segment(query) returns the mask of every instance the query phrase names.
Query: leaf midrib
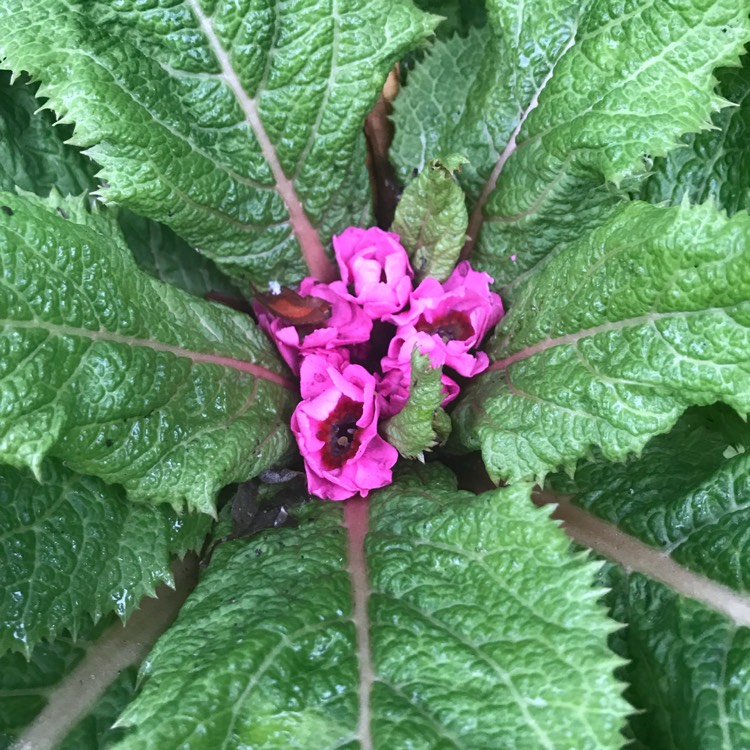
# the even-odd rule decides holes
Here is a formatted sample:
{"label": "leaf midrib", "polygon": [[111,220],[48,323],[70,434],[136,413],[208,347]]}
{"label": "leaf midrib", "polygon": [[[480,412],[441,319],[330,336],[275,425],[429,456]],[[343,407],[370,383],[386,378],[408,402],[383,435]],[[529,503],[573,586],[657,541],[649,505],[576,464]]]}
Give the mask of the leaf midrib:
{"label": "leaf midrib", "polygon": [[365,538],[369,529],[369,502],[362,498],[353,498],[345,501],[343,525],[346,531],[348,568],[351,581],[353,609],[352,620],[355,626],[357,651],[359,668],[359,710],[357,736],[360,742],[360,750],[373,750],[373,740],[371,732],[371,693],[375,675],[372,657],[370,638],[370,624],[368,612],[368,602],[371,593],[365,548]]}
{"label": "leaf midrib", "polygon": [[[535,344],[526,347],[504,358],[495,361],[489,366],[488,371],[506,370],[513,363],[524,360],[552,348],[575,344],[581,340],[595,336],[599,334],[618,331],[631,327],[651,324],[664,320],[670,320],[721,313],[726,315],[729,308],[713,307],[699,310],[662,313],[650,313],[613,322],[609,322],[581,330],[575,333],[541,340]],[[714,366],[721,367],[721,363],[710,361]]]}
{"label": "leaf midrib", "polygon": [[260,117],[257,100],[249,95],[234,68],[229,55],[215,32],[212,18],[205,14],[197,0],[186,0],[186,4],[196,19],[221,69],[220,77],[228,85],[234,96],[255,136],[274,177],[276,189],[287,209],[292,230],[299,243],[302,255],[312,276],[323,282],[332,281],[336,275],[332,264],[325,252],[320,237],[307,216],[294,186],[294,181],[285,174],[274,145],[270,138]]}
{"label": "leaf midrib", "polygon": [[484,208],[498,181],[508,161],[517,149],[517,139],[521,130],[532,111],[537,108],[540,96],[552,78],[559,63],[576,42],[576,29],[573,29],[570,38],[561,51],[555,62],[551,67],[535,91],[526,108],[522,111],[518,122],[484,186],[481,194],[472,211],[467,230],[468,239],[462,251],[461,260],[469,259],[485,219]]}
{"label": "leaf midrib", "polygon": [[539,504],[555,503],[557,507],[551,517],[563,522],[562,528],[574,541],[607,558],[629,572],[639,573],[662,583],[681,595],[701,603],[713,610],[722,614],[739,626],[750,627],[750,595],[737,593],[728,587],[693,571],[676,562],[665,552],[649,545],[622,531],[615,525],[604,521],[574,505],[569,497],[546,491],[536,494],[535,501]]}
{"label": "leaf midrib", "polygon": [[135,612],[125,628],[119,623],[113,625],[91,645],[82,661],[56,685],[48,691],[49,701],[12,745],[12,750],[52,750],[87,713],[96,703],[104,692],[117,678],[123,669],[141,663],[157,639],[173,622],[188,595],[197,583],[197,558],[191,556],[173,566],[175,587],[160,586],[155,598],[144,599],[139,609]]}
{"label": "leaf midrib", "polygon": [[41,330],[57,336],[66,336],[86,339],[93,342],[103,341],[130,347],[139,347],[172,354],[178,358],[187,359],[196,364],[210,364],[243,372],[293,391],[297,388],[292,381],[260,365],[226,356],[192,350],[176,345],[168,344],[150,339],[144,339],[103,330],[95,330],[55,324],[36,320],[20,321],[16,320],[0,319],[0,327],[8,329]]}

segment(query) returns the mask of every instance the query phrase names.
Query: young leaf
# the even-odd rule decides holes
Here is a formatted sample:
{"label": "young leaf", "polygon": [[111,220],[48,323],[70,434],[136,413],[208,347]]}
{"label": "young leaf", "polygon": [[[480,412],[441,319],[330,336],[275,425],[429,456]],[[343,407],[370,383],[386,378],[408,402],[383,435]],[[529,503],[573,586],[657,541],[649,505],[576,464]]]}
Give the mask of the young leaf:
{"label": "young leaf", "polygon": [[441,406],[444,397],[441,379],[442,367],[433,368],[427,355],[422,355],[416,348],[412,351],[411,362],[411,378],[408,401],[401,411],[383,423],[382,434],[405,458],[424,460],[424,452],[445,443],[450,433],[451,427],[450,419]]}
{"label": "young leaf", "polygon": [[363,157],[361,126],[395,60],[430,34],[438,19],[420,12],[408,0],[340,0],[332,5],[309,1],[269,6],[248,0],[217,5],[200,0],[185,0],[156,7],[136,3],[76,2],[73,8],[62,0],[11,0],[0,7],[0,55],[13,70],[27,70],[42,82],[41,92],[60,116],[77,124],[73,141],[102,165],[103,198],[168,225],[240,282],[297,281],[305,272],[300,249],[312,274],[322,279],[333,275],[317,229],[335,219],[340,230],[360,216],[367,172],[352,162]]}
{"label": "young leaf", "polygon": [[8,649],[23,651],[28,658],[32,647],[42,639],[52,639],[66,629],[75,635],[90,618],[96,621],[104,614],[114,611],[126,619],[144,596],[153,596],[158,583],[173,584],[169,564],[172,555],[200,547],[209,529],[211,517],[197,514],[180,520],[169,507],[128,503],[122,488],[109,486],[94,478],[77,475],[48,460],[41,467],[42,485],[27,471],[0,466],[0,556],[5,562],[0,568],[0,652]]}
{"label": "young leaf", "polygon": [[476,155],[474,140],[462,141],[458,149],[445,149],[444,130],[458,122],[468,106],[467,97],[488,69],[483,63],[493,37],[488,28],[470,29],[466,37],[456,36],[434,45],[425,60],[409,73],[408,82],[394,102],[394,114],[395,134],[390,154],[402,183],[407,184],[418,173],[423,173],[431,160],[439,158],[441,154],[454,152],[465,153],[470,163],[462,169],[461,183],[465,188],[469,176],[476,173],[471,167],[472,159],[481,162],[488,158]]}
{"label": "young leaf", "polygon": [[641,450],[650,437],[667,431],[688,406],[724,401],[743,415],[750,410],[750,373],[747,366],[750,307],[750,217],[742,212],[729,220],[713,206],[659,208],[643,203],[629,203],[603,226],[556,256],[519,288],[517,301],[498,329],[490,348],[496,362],[471,385],[454,415],[454,433],[464,446],[482,449],[487,469],[495,479],[538,479],[560,466],[570,467],[593,446],[599,446],[605,459],[618,460]]}
{"label": "young leaf", "polygon": [[289,445],[287,424],[293,397],[271,345],[246,315],[194,298],[139,271],[122,245],[81,224],[67,220],[26,199],[6,194],[0,197],[0,264],[5,280],[0,292],[2,370],[0,374],[0,460],[18,467],[28,466],[38,473],[45,455],[57,457],[73,470],[124,485],[131,497],[181,505],[184,499],[200,511],[213,512],[213,494],[228,482],[244,480],[276,462]]}
{"label": "young leaf", "polygon": [[450,155],[442,159],[431,161],[425,170],[407,186],[397,207],[392,230],[398,234],[410,257],[415,273],[415,285],[425,277],[434,277],[441,281],[447,279],[455,266],[465,241],[468,218],[463,192],[453,179],[453,174],[467,160],[457,155]]}
{"label": "young leaf", "polygon": [[[701,0],[632,3],[627,12],[614,0],[591,3],[551,1],[520,4],[503,0],[491,0],[488,5],[488,29],[443,43],[412,74],[396,106],[395,159],[402,175],[443,152],[462,151],[472,164],[459,176],[473,206],[468,229],[470,240],[464,253],[474,249],[476,263],[503,284],[536,264],[543,256],[599,225],[625,196],[626,179],[643,174],[653,157],[666,154],[684,133],[699,131],[724,101],[713,93],[713,68],[735,64],[750,33],[747,9],[732,0],[706,4]],[[469,75],[444,71],[447,62],[467,54],[472,60]],[[436,96],[445,116],[435,119]],[[481,62],[476,61],[481,44],[484,52]]]}
{"label": "young leaf", "polygon": [[750,171],[750,56],[745,55],[742,68],[728,68],[717,72],[720,96],[737,105],[715,113],[712,119],[713,128],[697,134],[684,136],[682,145],[669,153],[666,157],[655,160],[652,173],[640,191],[640,197],[653,203],[670,202],[676,206],[686,197],[690,202],[699,203],[712,199],[731,215],[742,209],[750,210],[750,187],[747,176]]}
{"label": "young leaf", "polygon": [[424,11],[444,17],[436,29],[436,35],[440,40],[457,34],[467,34],[471,28],[483,26],[486,22],[486,11],[482,0],[415,0],[415,5]]}
{"label": "young leaf", "polygon": [[22,190],[46,196],[53,187],[64,194],[78,194],[91,189],[95,183],[93,177],[96,165],[80,153],[78,149],[65,145],[64,141],[72,135],[72,127],[65,125],[53,128],[53,118],[48,111],[37,112],[42,103],[35,96],[37,86],[29,84],[25,76],[20,77],[12,83],[10,71],[0,71],[0,190],[13,191],[16,186]]}
{"label": "young leaf", "polygon": [[254,541],[223,544],[174,626],[158,643],[146,663],[144,690],[117,723],[131,730],[118,748],[207,748],[245,746],[272,748],[431,748],[461,745],[479,750],[505,748],[619,748],[626,705],[610,672],[618,662],[604,646],[610,628],[589,584],[596,566],[570,551],[568,541],[546,514],[529,503],[529,488],[517,486],[477,496],[457,490],[451,474],[435,463],[425,470],[404,472],[393,485],[374,494],[370,504],[371,532],[363,549],[360,545],[368,504],[351,500],[344,510],[349,552],[340,505],[314,503],[302,508],[299,527],[266,534]]}

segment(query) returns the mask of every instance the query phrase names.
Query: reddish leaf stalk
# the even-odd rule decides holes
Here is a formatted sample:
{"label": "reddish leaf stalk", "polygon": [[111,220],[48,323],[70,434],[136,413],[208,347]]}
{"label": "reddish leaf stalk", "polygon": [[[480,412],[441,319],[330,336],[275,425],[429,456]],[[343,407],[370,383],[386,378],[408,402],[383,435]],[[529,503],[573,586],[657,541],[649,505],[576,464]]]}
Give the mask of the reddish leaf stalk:
{"label": "reddish leaf stalk", "polygon": [[283,200],[289,214],[291,228],[299,243],[302,254],[312,276],[323,282],[333,281],[336,277],[335,267],[326,253],[317,231],[313,226],[305,212],[293,181],[285,174],[274,145],[266,130],[260,117],[257,99],[251,97],[244,88],[227,51],[215,32],[212,19],[206,15],[197,0],[188,0],[188,5],[196,18],[221,68],[221,76],[236,98],[245,116],[246,121],[252,128],[262,152],[273,174],[276,189]]}
{"label": "reddish leaf stalk", "polygon": [[353,610],[353,621],[355,626],[359,664],[359,720],[357,734],[360,744],[361,750],[372,750],[373,746],[370,726],[371,710],[370,702],[372,685],[374,678],[369,630],[368,602],[370,590],[365,549],[365,540],[369,524],[369,505],[367,500],[360,497],[344,501],[344,526],[347,532],[348,548],[348,567],[352,584]]}

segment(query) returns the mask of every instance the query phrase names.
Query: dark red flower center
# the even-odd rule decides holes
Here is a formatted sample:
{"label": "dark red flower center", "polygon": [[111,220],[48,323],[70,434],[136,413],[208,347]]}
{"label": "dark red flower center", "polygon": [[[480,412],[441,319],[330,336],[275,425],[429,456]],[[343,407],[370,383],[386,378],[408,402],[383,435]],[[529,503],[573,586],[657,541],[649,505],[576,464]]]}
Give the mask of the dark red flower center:
{"label": "dark red flower center", "polygon": [[474,334],[474,330],[468,315],[461,311],[451,311],[433,320],[435,321],[427,321],[424,315],[420,316],[415,327],[417,331],[431,334],[436,334],[446,343],[452,340],[465,340]]}
{"label": "dark red flower center", "polygon": [[319,427],[316,437],[324,443],[322,450],[322,463],[325,469],[329,470],[340,467],[350,458],[355,455],[360,443],[359,429],[356,423],[362,417],[363,405],[342,395],[337,404],[328,417]]}

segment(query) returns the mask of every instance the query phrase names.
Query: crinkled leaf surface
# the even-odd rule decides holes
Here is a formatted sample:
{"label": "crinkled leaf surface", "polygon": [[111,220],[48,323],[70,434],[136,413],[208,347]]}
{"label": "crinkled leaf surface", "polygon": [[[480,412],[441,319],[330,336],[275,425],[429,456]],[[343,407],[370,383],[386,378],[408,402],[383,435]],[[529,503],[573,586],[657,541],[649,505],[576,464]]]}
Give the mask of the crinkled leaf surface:
{"label": "crinkled leaf surface", "polygon": [[[372,495],[365,568],[352,548],[348,570],[346,530],[357,536],[352,517],[363,518],[368,508],[361,500],[346,507],[344,528],[341,505],[312,503],[301,509],[299,527],[222,545],[173,628],[162,637],[144,666],[145,689],[118,722],[131,730],[118,748],[215,748],[219,747],[310,748],[430,748],[464,746],[478,749],[619,748],[626,705],[611,671],[618,661],[604,645],[612,626],[595,600],[600,593],[589,585],[597,566],[570,552],[568,541],[544,511],[529,503],[529,487],[521,486],[475,495],[457,490],[450,472],[435,464],[401,474],[393,485]],[[352,595],[359,601],[369,593],[368,610],[358,609],[359,637],[368,632],[372,651],[357,650]],[[364,693],[371,667],[371,693]]]}
{"label": "crinkled leaf surface", "polygon": [[10,649],[29,653],[31,648],[42,639],[52,639],[66,629],[76,635],[87,622],[113,610],[125,619],[144,596],[153,596],[157,585],[162,582],[172,585],[173,580],[169,566],[171,555],[200,547],[209,529],[211,517],[197,514],[179,518],[170,507],[128,503],[121,487],[106,485],[100,480],[75,474],[52,461],[46,461],[41,468],[41,485],[28,469],[0,468],[0,652]]}
{"label": "crinkled leaf surface", "polygon": [[198,253],[166,226],[152,220],[146,219],[126,210],[120,210],[118,217],[118,222],[124,237],[139,267],[161,281],[171,284],[194,295],[203,297],[209,292],[217,292],[241,298],[240,293],[210,259]]}
{"label": "crinkled leaf surface", "polygon": [[11,191],[17,186],[24,191],[47,195],[52,187],[64,194],[79,194],[89,189],[94,183],[93,176],[96,166],[77,149],[63,144],[70,136],[73,129],[67,125],[53,127],[54,119],[49,111],[36,112],[42,104],[35,96],[37,86],[28,84],[26,77],[20,77],[12,83],[10,71],[0,71],[0,189]]}
{"label": "crinkled leaf surface", "polygon": [[341,230],[360,216],[368,193],[361,126],[395,60],[429,34],[438,19],[418,11],[409,0],[306,0],[274,5],[255,0],[228,3],[211,0],[182,0],[178,2],[11,0],[0,7],[0,55],[13,70],[26,70],[44,83],[40,91],[59,115],[77,124],[73,141],[102,165],[102,195],[107,202],[123,204],[139,214],[165,223],[239,279],[295,281],[306,273],[299,245],[318,276],[329,270],[316,229]]}
{"label": "crinkled leaf surface", "polygon": [[640,191],[640,197],[653,203],[668,202],[678,204],[686,197],[692,202],[704,202],[710,198],[731,214],[743,209],[750,209],[750,99],[750,56],[745,55],[742,68],[728,68],[717,72],[719,94],[737,106],[724,108],[712,117],[713,129],[685,136],[681,147],[676,148],[665,157],[655,160],[651,175]]}
{"label": "crinkled leaf surface", "polygon": [[624,695],[640,711],[629,718],[628,735],[634,739],[627,747],[635,750],[733,750],[750,746],[750,726],[747,720],[750,702],[747,686],[750,681],[750,628],[738,625],[715,611],[693,600],[678,595],[668,587],[637,573],[630,574],[613,566],[601,582],[614,590],[607,596],[614,618],[628,623],[627,628],[612,635],[613,648],[630,662],[620,669],[619,676],[631,684]]}
{"label": "crinkled leaf surface", "polygon": [[407,186],[397,207],[392,230],[398,234],[409,255],[415,274],[415,285],[425,277],[434,277],[441,281],[447,279],[455,266],[465,241],[468,216],[463,192],[453,178],[453,174],[466,160],[456,154],[448,157],[430,162],[422,173]]}
{"label": "crinkled leaf surface", "polygon": [[[573,493],[571,501],[655,549],[671,561],[680,564],[673,584],[696,573],[706,577],[678,587],[700,598],[704,603],[680,595],[672,588],[639,572],[630,574],[619,568],[609,567],[601,581],[613,590],[606,596],[614,617],[628,626],[610,636],[614,649],[629,661],[617,674],[630,685],[625,695],[639,711],[629,718],[629,730],[636,748],[702,750],[709,747],[724,750],[747,746],[750,742],[747,718],[750,702],[747,686],[750,675],[750,632],[747,615],[741,620],[737,606],[727,610],[728,594],[741,595],[745,613],[750,611],[750,572],[748,568],[748,523],[750,516],[750,455],[743,450],[750,442],[750,427],[726,408],[689,409],[669,434],[657,437],[646,446],[641,457],[615,465],[598,458],[580,465],[573,480],[555,476],[553,483],[560,492]],[[664,563],[649,572],[657,578],[664,573]]]}
{"label": "crinkled leaf surface", "polygon": [[491,476],[513,480],[538,478],[561,466],[571,467],[593,446],[599,446],[605,459],[618,460],[641,449],[650,437],[668,430],[687,407],[723,401],[744,415],[750,408],[750,218],[745,212],[728,219],[713,206],[659,208],[643,203],[630,203],[598,229],[552,259],[519,288],[516,304],[504,319],[489,347],[495,362],[469,388],[454,416],[454,433],[465,447],[481,448]]}
{"label": "crinkled leaf surface", "polygon": [[214,493],[225,484],[246,479],[272,464],[288,448],[288,415],[294,396],[283,386],[285,372],[271,346],[247,316],[195,298],[139,271],[123,245],[25,199],[5,194],[0,199],[0,260],[4,282],[0,292],[0,368],[0,459],[17,467],[28,466],[37,472],[46,454],[63,460],[73,470],[124,485],[130,497],[181,504],[186,498],[191,506],[212,513]]}
{"label": "crinkled leaf surface", "polygon": [[[750,567],[747,563],[750,540],[747,535],[750,524],[750,453],[744,451],[750,444],[750,428],[735,415],[712,411],[690,410],[667,435],[657,437],[646,446],[640,459],[633,458],[621,464],[611,464],[600,459],[582,464],[573,479],[555,478],[554,487],[565,493],[575,493],[572,501],[649,545],[663,549],[675,561],[720,583],[742,592],[750,592]],[[736,448],[738,438],[743,440]]]}
{"label": "crinkled leaf surface", "polygon": [[626,179],[642,174],[655,156],[665,155],[684,133],[701,130],[724,101],[713,93],[713,68],[735,64],[750,33],[747,8],[733,0],[683,0],[676,2],[633,0],[624,5],[614,0],[519,3],[509,0],[490,0],[487,28],[437,44],[434,52],[410,76],[406,88],[396,103],[394,157],[402,178],[441,153],[459,150],[467,155],[472,166],[462,171],[461,182],[474,205],[469,226],[477,264],[504,284],[531,267],[553,250],[597,226],[625,196]]}

